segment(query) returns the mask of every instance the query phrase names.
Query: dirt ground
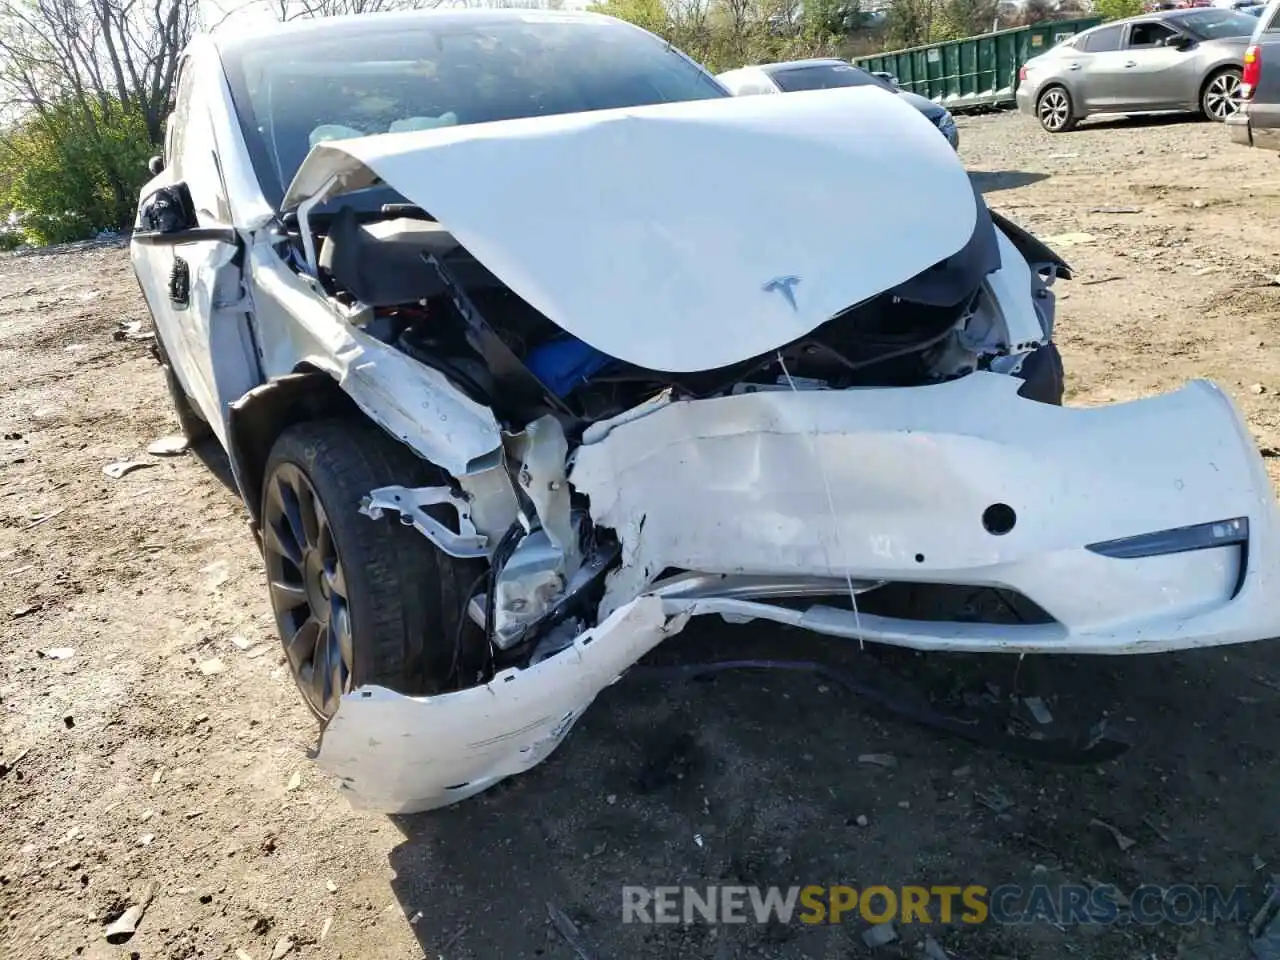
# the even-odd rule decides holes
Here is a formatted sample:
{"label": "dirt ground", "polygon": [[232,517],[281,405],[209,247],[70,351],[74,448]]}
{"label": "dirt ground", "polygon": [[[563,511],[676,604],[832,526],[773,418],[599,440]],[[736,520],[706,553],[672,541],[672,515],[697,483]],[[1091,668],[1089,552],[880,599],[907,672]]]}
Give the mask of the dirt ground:
{"label": "dirt ground", "polygon": [[[630,677],[605,692],[558,753],[534,771],[453,809],[413,818],[355,814],[307,758],[316,734],[273,640],[261,563],[218,455],[149,458],[145,446],[176,426],[146,342],[115,338],[121,324],[146,317],[122,246],[109,243],[0,258],[0,945],[4,960],[82,957],[158,958],[315,958],[574,958],[574,951],[546,920],[553,902],[591,938],[591,957],[918,957],[926,933],[958,958],[1227,958],[1247,953],[1243,923],[1109,927],[905,925],[896,944],[866,948],[861,921],[829,926],[640,926],[620,922],[623,884],[900,884],[1078,882],[1246,885],[1258,895],[1280,856],[1275,808],[1280,649],[1272,643],[1138,659],[896,657],[908,670],[1045,700],[1055,715],[1108,716],[1128,732],[1134,747],[1115,761],[1075,768],[1028,763],[919,727],[807,674],[727,673],[703,683]],[[1236,397],[1263,449],[1280,450],[1280,159],[1231,145],[1220,126],[1184,121],[1107,122],[1052,138],[1025,117],[962,118],[962,156],[994,206],[1044,238],[1083,233],[1091,239],[1059,247],[1080,273],[1063,290],[1057,331],[1068,369],[1069,403],[1087,405],[1136,397],[1209,376]],[[857,645],[816,640],[773,626],[729,627],[718,622],[693,625],[679,641],[679,658],[738,652],[859,664]],[[157,892],[135,937],[120,947],[103,942],[103,926],[153,882]],[[103,476],[104,465],[134,458],[150,464],[116,481]],[[867,753],[893,753],[893,769],[857,761]],[[1124,851],[1095,817],[1137,842]],[[996,792],[1010,803],[1001,813],[981,801]],[[199,668],[216,657],[225,669],[208,675]]]}

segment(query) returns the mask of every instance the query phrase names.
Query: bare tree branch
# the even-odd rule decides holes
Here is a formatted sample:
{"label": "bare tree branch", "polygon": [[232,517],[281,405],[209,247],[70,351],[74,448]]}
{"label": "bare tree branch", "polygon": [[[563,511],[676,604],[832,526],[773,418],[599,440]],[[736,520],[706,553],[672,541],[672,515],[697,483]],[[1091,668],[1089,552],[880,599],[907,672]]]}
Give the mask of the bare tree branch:
{"label": "bare tree branch", "polygon": [[180,56],[197,26],[197,0],[5,0],[0,0],[0,96],[23,111],[34,112],[59,102],[75,110],[91,125],[117,108],[135,112],[145,123],[150,137],[159,142]]}

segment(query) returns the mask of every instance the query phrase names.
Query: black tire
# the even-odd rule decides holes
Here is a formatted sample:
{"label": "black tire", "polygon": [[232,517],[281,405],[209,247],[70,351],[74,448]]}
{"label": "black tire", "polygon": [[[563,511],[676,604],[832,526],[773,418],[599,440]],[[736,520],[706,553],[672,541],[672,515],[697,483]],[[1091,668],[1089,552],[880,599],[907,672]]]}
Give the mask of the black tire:
{"label": "black tire", "polygon": [[[371,683],[409,695],[433,694],[455,686],[458,676],[470,681],[487,660],[483,633],[465,614],[463,602],[486,568],[485,562],[452,558],[393,513],[375,521],[358,512],[362,498],[375,488],[391,485],[422,486],[442,483],[442,475],[371,423],[352,419],[329,419],[301,423],[285,429],[272,447],[264,472],[261,518],[269,590],[285,654],[308,707],[324,722],[335,712],[340,694]],[[301,545],[302,564],[289,560],[290,515],[284,511],[286,486],[308,484],[320,509],[311,513],[314,527],[327,526],[332,558],[318,529],[314,548]],[[306,492],[295,494],[300,522],[306,527]],[[328,606],[312,619],[324,619],[325,627],[308,627],[313,607]],[[307,661],[308,633],[317,633]],[[319,659],[322,644],[329,645],[323,664]]]}
{"label": "black tire", "polygon": [[1227,118],[1239,110],[1239,89],[1242,77],[1242,70],[1233,67],[1219,70],[1207,78],[1201,91],[1200,106],[1203,116],[1209,120],[1225,123]]}
{"label": "black tire", "polygon": [[210,426],[197,411],[174,371],[157,327],[155,333],[156,357],[161,365],[167,389],[179,423],[180,431],[190,445],[196,445],[212,437],[214,432]]}
{"label": "black tire", "polygon": [[1051,133],[1067,133],[1076,126],[1079,118],[1075,115],[1073,102],[1068,91],[1060,85],[1052,85],[1040,92],[1036,102],[1036,114],[1043,129]]}

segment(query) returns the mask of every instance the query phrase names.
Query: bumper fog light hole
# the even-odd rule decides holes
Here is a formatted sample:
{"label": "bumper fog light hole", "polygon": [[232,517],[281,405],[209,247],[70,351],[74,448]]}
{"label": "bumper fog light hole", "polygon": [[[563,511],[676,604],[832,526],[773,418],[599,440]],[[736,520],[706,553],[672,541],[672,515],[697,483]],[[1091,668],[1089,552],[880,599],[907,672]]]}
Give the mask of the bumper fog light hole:
{"label": "bumper fog light hole", "polygon": [[1017,518],[1014,509],[1005,503],[996,503],[991,505],[983,512],[982,519],[983,526],[990,534],[998,536],[1006,534],[1014,528]]}

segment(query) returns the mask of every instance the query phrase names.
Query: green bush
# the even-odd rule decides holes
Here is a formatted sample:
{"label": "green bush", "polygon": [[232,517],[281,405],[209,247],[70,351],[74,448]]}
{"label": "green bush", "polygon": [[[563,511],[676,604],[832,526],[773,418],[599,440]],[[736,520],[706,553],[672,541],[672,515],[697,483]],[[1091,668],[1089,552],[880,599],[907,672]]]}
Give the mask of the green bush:
{"label": "green bush", "polygon": [[1095,0],[1093,9],[1094,13],[1109,21],[1138,15],[1143,13],[1143,0]]}
{"label": "green bush", "polygon": [[142,117],[124,110],[118,102],[88,106],[63,103],[32,115],[0,137],[0,205],[18,212],[23,233],[33,243],[58,243],[87,238],[99,230],[127,228],[132,225],[138,192],[149,176],[145,161],[154,152]]}
{"label": "green bush", "polygon": [[998,4],[993,0],[947,0],[939,8],[931,39],[932,41],[962,39],[990,31],[997,18]]}

